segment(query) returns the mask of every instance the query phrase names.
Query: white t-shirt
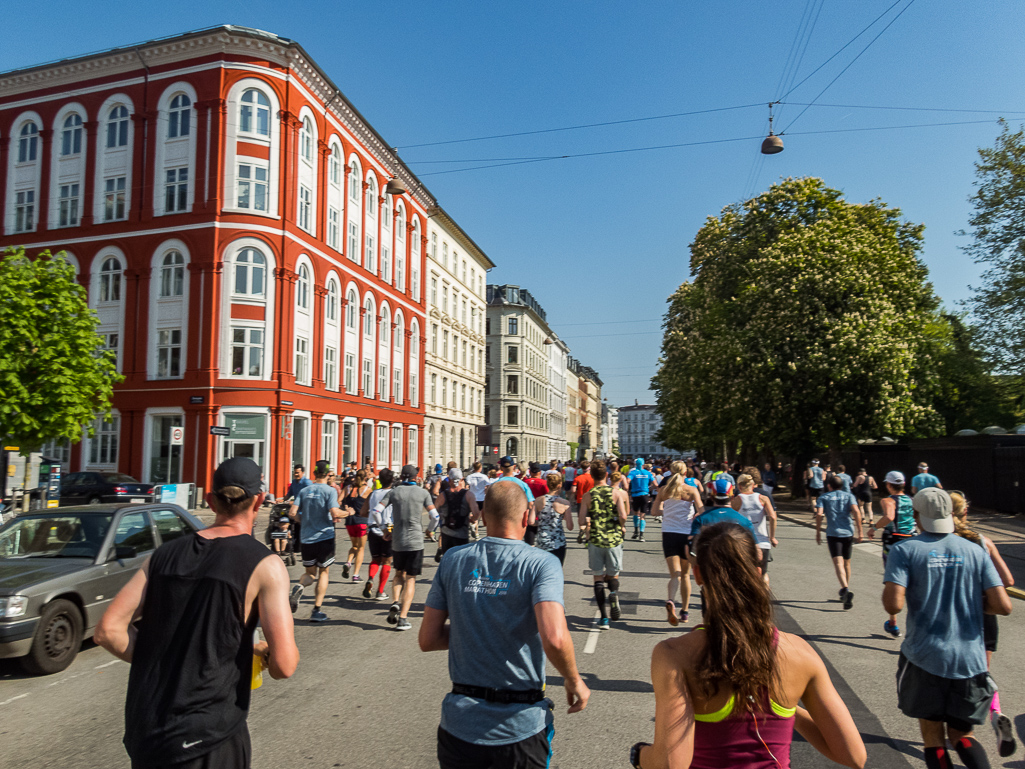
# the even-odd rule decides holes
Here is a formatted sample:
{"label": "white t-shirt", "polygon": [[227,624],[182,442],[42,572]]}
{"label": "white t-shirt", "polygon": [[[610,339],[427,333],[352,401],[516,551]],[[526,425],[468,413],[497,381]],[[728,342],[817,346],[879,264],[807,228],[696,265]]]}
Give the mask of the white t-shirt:
{"label": "white t-shirt", "polygon": [[741,505],[739,512],[750,520],[755,532],[756,545],[762,549],[771,549],[771,544],[768,532],[767,518],[765,514],[765,509],[762,503],[760,494],[756,492],[746,494],[739,494]]}
{"label": "white t-shirt", "polygon": [[474,472],[467,476],[466,481],[468,488],[478,502],[483,501],[486,490],[489,484],[489,480],[487,476],[480,472]]}
{"label": "white t-shirt", "polygon": [[691,531],[694,514],[694,507],[692,501],[680,499],[665,499],[662,505],[662,532],[689,535]]}

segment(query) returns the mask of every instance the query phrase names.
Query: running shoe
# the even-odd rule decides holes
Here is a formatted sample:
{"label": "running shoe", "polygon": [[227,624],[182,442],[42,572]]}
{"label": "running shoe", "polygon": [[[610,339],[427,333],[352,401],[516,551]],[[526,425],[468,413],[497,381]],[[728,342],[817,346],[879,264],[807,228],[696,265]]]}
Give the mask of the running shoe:
{"label": "running shoe", "polygon": [[361,575],[357,574],[352,577],[352,583],[358,583],[363,581]]}
{"label": "running shoe", "polygon": [[903,636],[902,635],[899,626],[895,624],[891,624],[888,619],[884,624],[884,631],[889,634],[895,638],[899,638]]}
{"label": "running shoe", "polygon": [[656,516],[655,518],[654,516],[654,521],[660,524],[662,524],[662,516]]}
{"label": "running shoe", "polygon": [[396,631],[402,631],[411,630],[412,626],[408,619],[399,617],[395,629]]}
{"label": "running shoe", "polygon": [[385,601],[390,600],[390,596],[385,592],[379,592],[376,596],[376,600],[381,601]]}
{"label": "running shoe", "polygon": [[324,612],[314,609],[311,614],[310,621],[315,622],[322,622],[327,621],[328,617]]}
{"label": "running shoe", "polygon": [[610,621],[608,617],[602,617],[598,622],[598,626],[600,630],[604,630],[609,629],[610,625]]}
{"label": "running shoe", "polygon": [[631,538],[636,541],[639,537],[639,532],[635,531],[632,536]]}
{"label": "running shoe", "polygon": [[849,590],[847,590],[844,596],[843,601],[843,607],[844,611],[852,609],[853,604],[854,593]]}
{"label": "running shoe", "polygon": [[841,601],[843,601],[848,590],[848,588],[841,588],[838,594]]}
{"label": "running shoe", "polygon": [[1009,757],[1016,751],[1016,743],[1013,734],[1012,722],[1007,716],[998,711],[992,711],[990,718],[991,724],[996,734],[998,745],[998,752],[1001,757]]}
{"label": "running shoe", "polygon": [[388,624],[396,624],[398,620],[398,616],[401,609],[400,604],[396,602],[391,605],[387,619]]}
{"label": "running shoe", "polygon": [[681,621],[684,625],[685,624],[689,621],[689,612],[684,610],[681,614]]}
{"label": "running shoe", "polygon": [[621,611],[618,596],[614,593],[610,593],[610,613],[612,621],[618,621],[621,616]]}
{"label": "running shoe", "polygon": [[372,596],[372,591],[373,585],[372,581],[367,581],[362,592],[362,596],[367,599],[370,599]]}
{"label": "running shoe", "polygon": [[639,542],[646,542],[646,541],[643,535],[641,535],[637,538]]}
{"label": "running shoe", "polygon": [[343,579],[348,579],[350,572],[350,564],[347,562],[342,565],[342,573]]}
{"label": "running shoe", "polygon": [[676,609],[675,602],[671,601],[666,601],[665,606],[667,613],[667,620],[671,626],[677,626],[679,623],[679,618]]}
{"label": "running shoe", "polygon": [[304,588],[302,584],[295,584],[292,589],[289,596],[289,603],[291,611],[293,614],[297,611],[300,599],[304,592]]}

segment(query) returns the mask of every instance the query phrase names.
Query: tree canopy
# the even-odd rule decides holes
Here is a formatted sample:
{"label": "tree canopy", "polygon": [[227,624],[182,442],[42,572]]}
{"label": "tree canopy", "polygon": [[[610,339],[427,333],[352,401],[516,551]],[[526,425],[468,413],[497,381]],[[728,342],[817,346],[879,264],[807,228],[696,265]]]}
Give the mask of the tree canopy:
{"label": "tree canopy", "polygon": [[929,400],[936,387],[933,345],[927,344],[928,324],[936,320],[938,304],[920,257],[923,227],[903,221],[899,210],[876,200],[863,205],[846,202],[839,191],[814,178],[792,178],[775,185],[755,199],[725,207],[719,217],[709,217],[691,244],[691,277],[668,300],[660,367],[652,383],[663,420],[662,441],[672,448],[719,445],[725,440],[798,457],[818,447],[836,449],[853,440],[886,434],[937,433],[943,424]]}
{"label": "tree canopy", "polygon": [[970,231],[961,233],[972,239],[964,249],[977,263],[986,265],[981,285],[973,286],[974,294],[968,303],[988,355],[1000,372],[1025,376],[1025,128],[1014,132],[1003,122],[1002,129],[993,148],[980,148],[976,171],[975,193],[970,199],[974,209],[969,218]]}
{"label": "tree canopy", "polygon": [[114,384],[120,380],[112,354],[104,350],[104,340],[96,333],[97,317],[88,307],[85,290],[76,282],[73,268],[58,256],[52,258],[48,251],[33,259],[28,259],[22,249],[9,249],[0,256],[0,438],[26,449],[37,449],[46,442],[58,439],[81,440],[83,429],[100,414],[108,414]]}

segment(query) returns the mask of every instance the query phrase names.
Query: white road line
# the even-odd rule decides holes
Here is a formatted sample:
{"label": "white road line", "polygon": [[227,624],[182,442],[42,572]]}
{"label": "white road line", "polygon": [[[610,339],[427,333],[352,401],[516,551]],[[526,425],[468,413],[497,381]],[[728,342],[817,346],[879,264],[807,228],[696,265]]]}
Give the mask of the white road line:
{"label": "white road line", "polygon": [[[599,625],[594,625],[588,632],[588,636],[582,653],[589,654],[593,654],[595,650],[600,635],[602,631]],[[601,617],[600,611],[596,610],[594,617],[595,621]]]}
{"label": "white road line", "polygon": [[0,706],[6,705],[26,697],[29,695],[26,693],[24,694],[18,695],[8,699],[2,702],[0,702]]}
{"label": "white road line", "polygon": [[104,668],[118,664],[121,660],[116,659],[114,660],[94,667],[94,669],[100,669]]}

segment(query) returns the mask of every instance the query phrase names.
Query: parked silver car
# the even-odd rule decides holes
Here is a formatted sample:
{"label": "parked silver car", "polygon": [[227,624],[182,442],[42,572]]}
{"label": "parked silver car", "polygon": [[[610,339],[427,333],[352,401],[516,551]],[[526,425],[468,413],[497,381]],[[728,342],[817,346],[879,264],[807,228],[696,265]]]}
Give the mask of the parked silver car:
{"label": "parked silver car", "polygon": [[50,674],[66,669],[76,657],[83,639],[89,638],[111,600],[160,544],[205,527],[202,522],[174,504],[96,504],[88,506],[62,507],[19,516],[0,527],[0,658],[20,657],[24,668],[32,674]]}

